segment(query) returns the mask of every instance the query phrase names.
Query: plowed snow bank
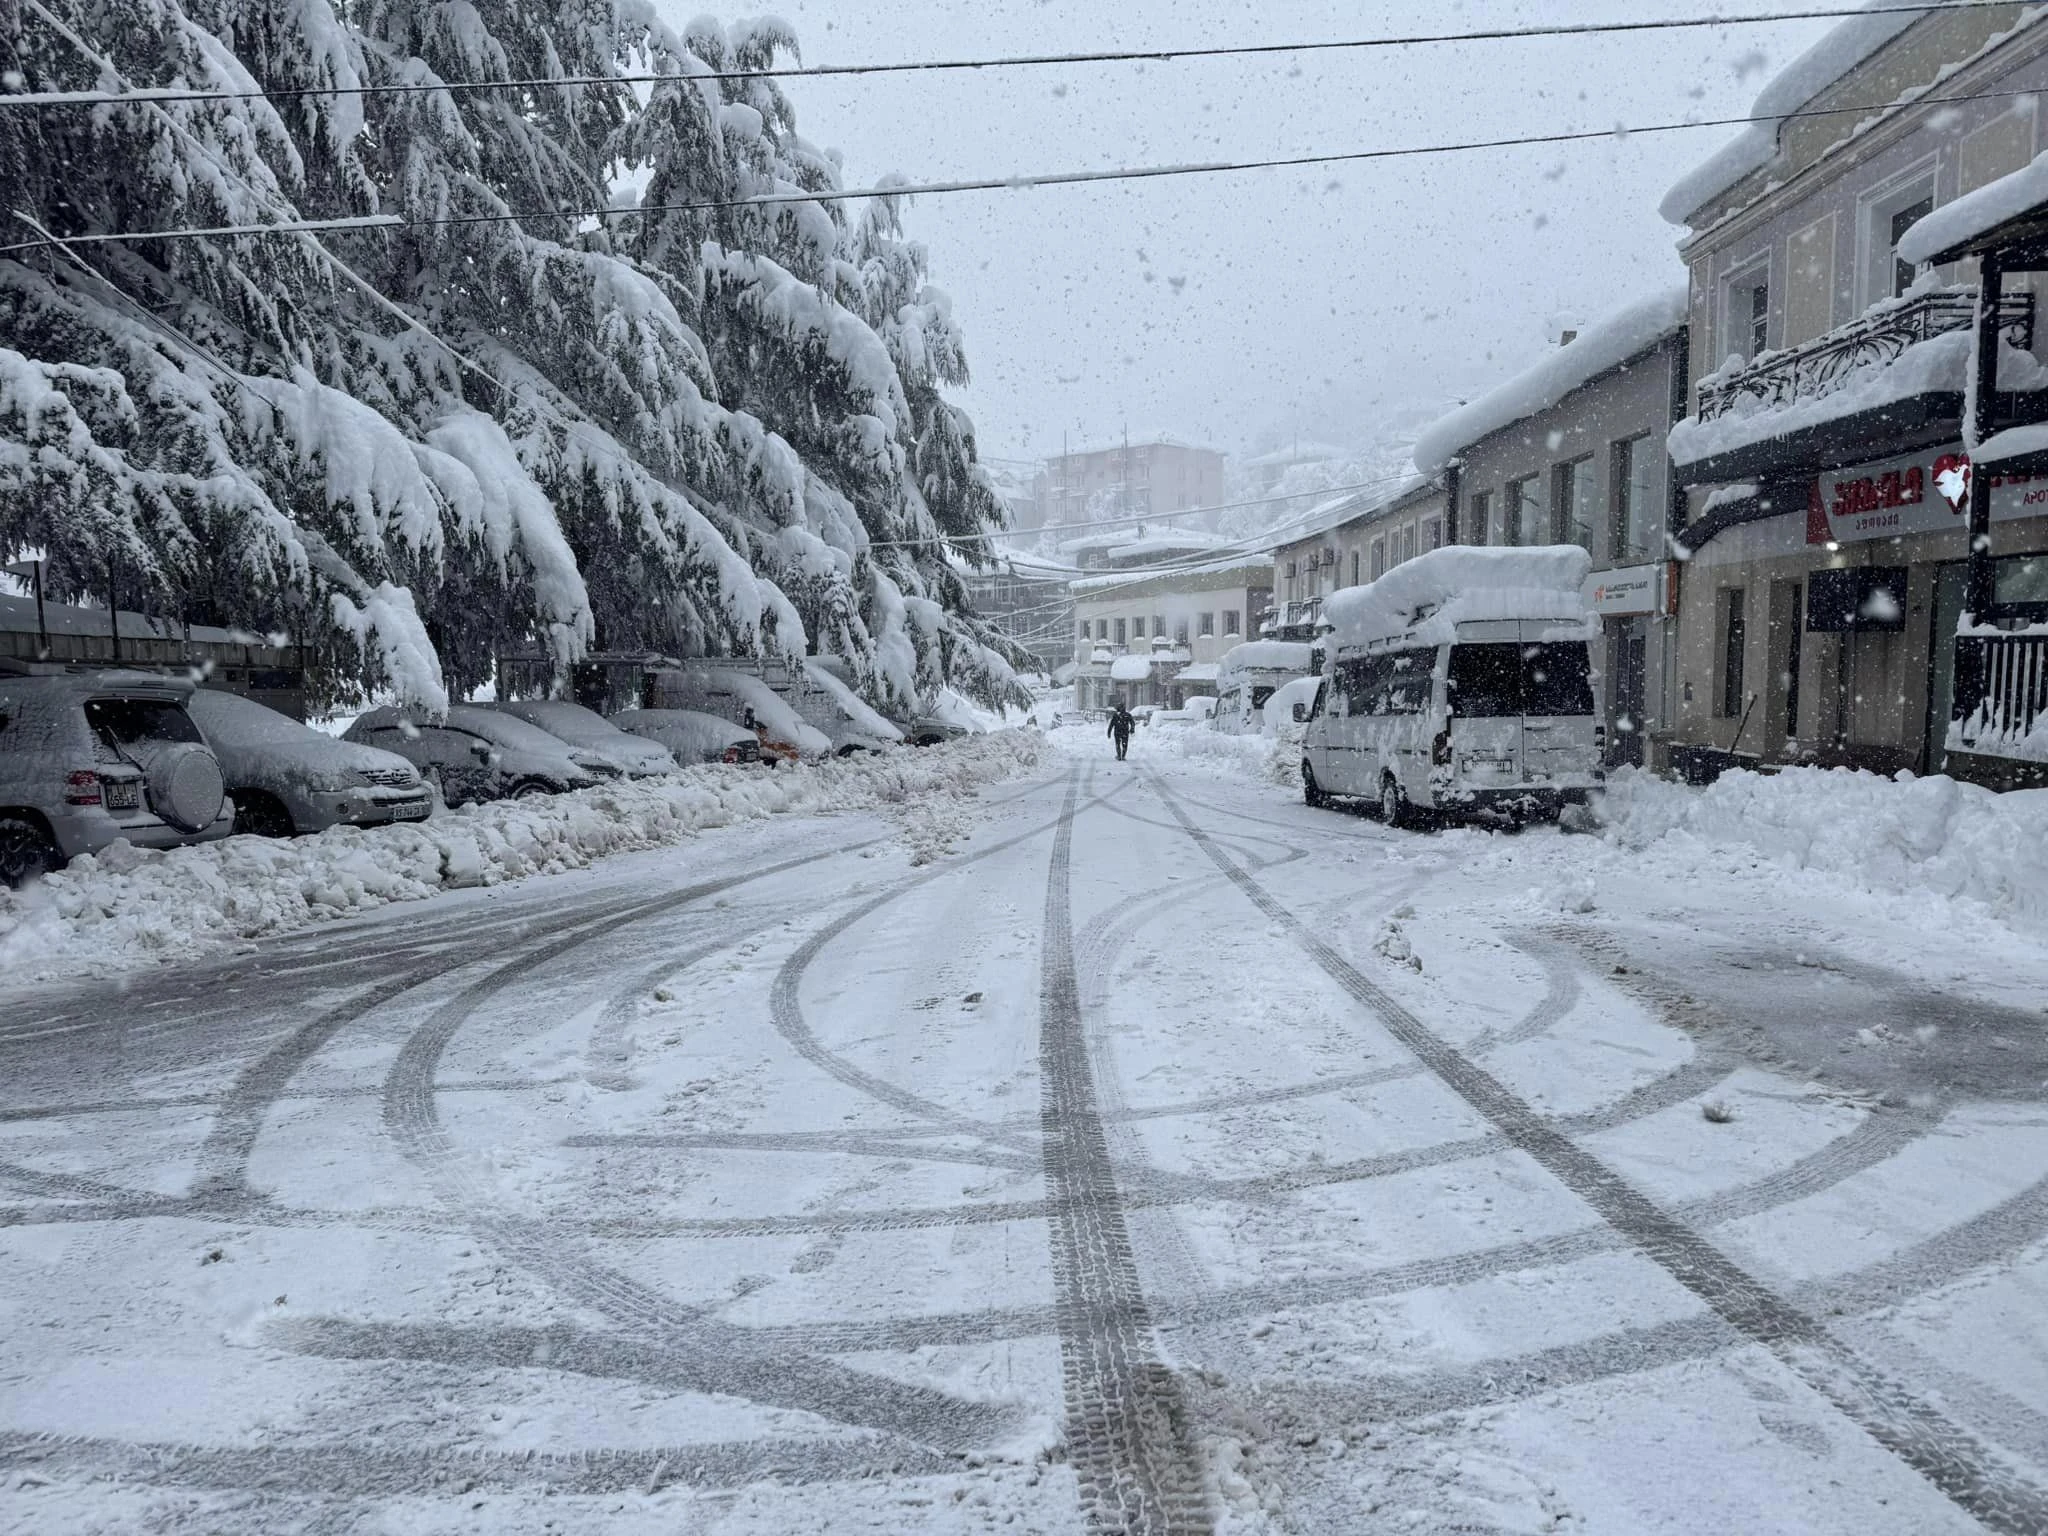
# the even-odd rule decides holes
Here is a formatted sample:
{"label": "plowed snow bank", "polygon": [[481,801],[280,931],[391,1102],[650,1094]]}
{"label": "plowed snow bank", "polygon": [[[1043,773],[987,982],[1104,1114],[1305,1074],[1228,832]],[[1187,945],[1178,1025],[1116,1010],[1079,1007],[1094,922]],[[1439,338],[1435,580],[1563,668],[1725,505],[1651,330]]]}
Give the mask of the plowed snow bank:
{"label": "plowed snow bank", "polygon": [[931,747],[774,770],[709,765],[659,780],[617,783],[575,793],[471,806],[409,826],[336,830],[285,841],[238,835],[215,844],[156,853],[117,844],[98,857],[85,856],[25,893],[0,892],[0,977],[12,982],[131,965],[206,944],[278,933],[398,901],[423,899],[445,889],[491,884],[583,867],[607,855],[674,844],[705,829],[768,816],[805,814],[960,797],[978,785],[1017,775],[1037,763],[1043,743],[1035,731],[1005,731]]}

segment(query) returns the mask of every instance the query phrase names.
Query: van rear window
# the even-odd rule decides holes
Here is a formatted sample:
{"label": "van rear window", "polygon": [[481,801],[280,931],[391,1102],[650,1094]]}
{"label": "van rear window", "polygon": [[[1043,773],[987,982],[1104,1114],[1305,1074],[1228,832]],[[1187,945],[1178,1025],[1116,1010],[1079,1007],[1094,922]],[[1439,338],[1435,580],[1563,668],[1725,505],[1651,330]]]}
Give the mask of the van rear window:
{"label": "van rear window", "polygon": [[1589,647],[1581,642],[1533,644],[1503,643],[1458,644],[1452,648],[1446,692],[1452,713],[1467,717],[1591,715],[1594,711],[1591,684]]}

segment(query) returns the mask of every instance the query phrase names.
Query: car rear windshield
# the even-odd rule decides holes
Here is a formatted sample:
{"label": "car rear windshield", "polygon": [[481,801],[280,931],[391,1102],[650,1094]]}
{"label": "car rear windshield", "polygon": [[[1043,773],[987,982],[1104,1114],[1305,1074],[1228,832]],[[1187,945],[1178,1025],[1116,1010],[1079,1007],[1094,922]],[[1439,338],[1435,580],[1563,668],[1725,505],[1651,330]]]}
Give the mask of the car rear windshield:
{"label": "car rear windshield", "polygon": [[86,717],[96,736],[109,747],[124,747],[149,742],[200,743],[204,739],[187,711],[178,702],[137,698],[100,698],[87,700],[84,706]]}
{"label": "car rear windshield", "polygon": [[1455,645],[1452,650],[1446,692],[1452,713],[1468,717],[1591,715],[1594,711],[1590,672],[1590,650],[1584,642],[1528,644],[1505,642]]}

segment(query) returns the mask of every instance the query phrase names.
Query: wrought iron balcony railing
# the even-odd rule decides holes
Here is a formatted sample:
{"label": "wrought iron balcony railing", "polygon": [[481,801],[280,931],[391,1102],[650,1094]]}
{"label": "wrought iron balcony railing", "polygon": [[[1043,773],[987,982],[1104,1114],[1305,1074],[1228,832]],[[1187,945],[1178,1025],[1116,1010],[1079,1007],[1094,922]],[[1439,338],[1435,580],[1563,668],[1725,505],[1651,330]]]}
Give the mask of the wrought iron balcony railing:
{"label": "wrought iron balcony railing", "polygon": [[[1738,370],[1700,384],[1697,418],[1707,420],[1723,415],[1747,398],[1769,408],[1833,394],[1864,369],[1892,364],[1910,347],[1944,334],[1968,330],[1975,321],[1975,293],[1967,288],[1951,288],[1918,295],[1889,304],[1797,346],[1764,354]],[[2022,351],[2032,349],[2035,301],[2031,293],[2007,293],[1999,301],[1999,321],[2005,341]]]}

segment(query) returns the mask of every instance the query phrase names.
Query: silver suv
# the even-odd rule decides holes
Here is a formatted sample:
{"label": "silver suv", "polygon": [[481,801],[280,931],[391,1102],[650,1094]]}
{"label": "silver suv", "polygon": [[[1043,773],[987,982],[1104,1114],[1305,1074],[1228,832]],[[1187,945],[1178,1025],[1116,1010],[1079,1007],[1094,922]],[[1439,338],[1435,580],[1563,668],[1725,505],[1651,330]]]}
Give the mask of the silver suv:
{"label": "silver suv", "polygon": [[224,837],[232,830],[234,814],[217,760],[186,708],[192,685],[153,674],[119,670],[70,671],[56,665],[0,662],[0,884],[14,886],[123,839],[138,847],[160,849]]}

